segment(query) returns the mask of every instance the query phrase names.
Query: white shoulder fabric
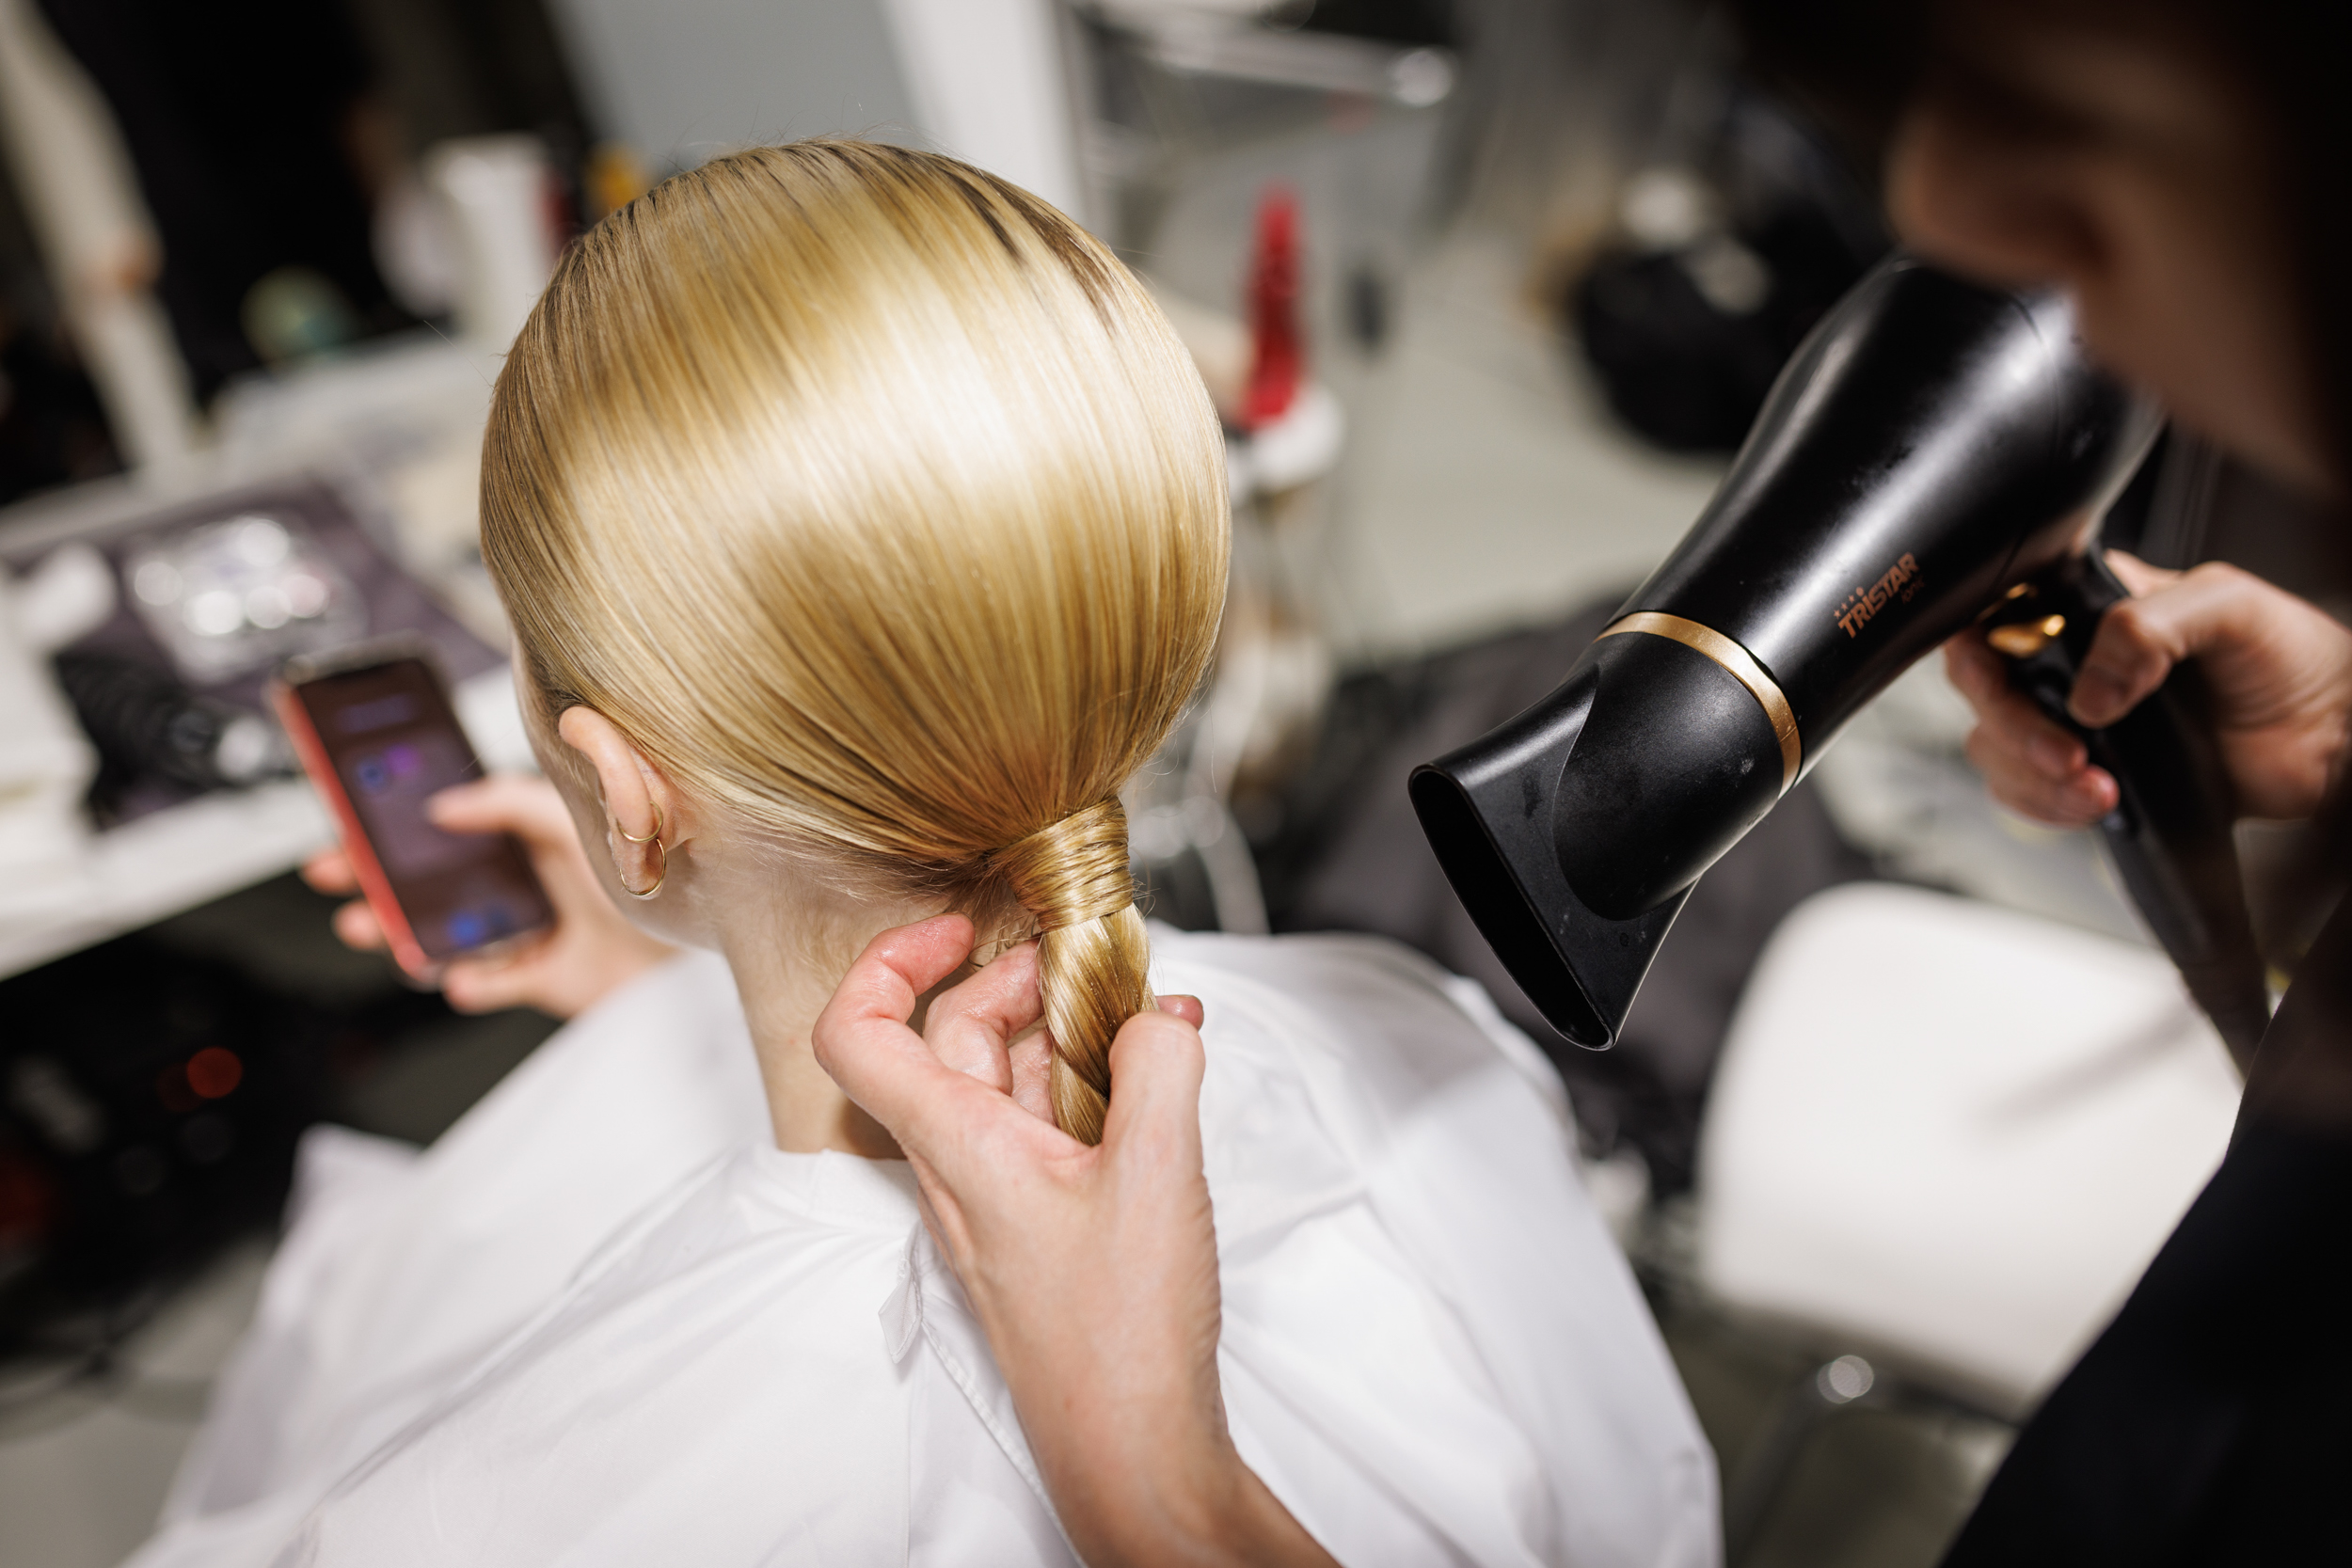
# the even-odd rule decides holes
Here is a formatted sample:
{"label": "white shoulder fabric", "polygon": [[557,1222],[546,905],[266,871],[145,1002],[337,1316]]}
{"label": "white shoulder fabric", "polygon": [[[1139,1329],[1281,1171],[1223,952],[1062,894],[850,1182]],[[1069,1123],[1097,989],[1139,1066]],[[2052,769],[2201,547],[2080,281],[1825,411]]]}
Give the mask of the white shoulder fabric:
{"label": "white shoulder fabric", "polygon": [[999,1370],[959,1283],[923,1226],[910,1233],[898,1285],[879,1312],[888,1353],[915,1378],[910,1403],[909,1495],[920,1504],[909,1510],[909,1568],[986,1568],[996,1563],[1076,1566],[1076,1559],[1055,1512]]}
{"label": "white shoulder fabric", "polygon": [[1255,939],[1189,936],[1154,927],[1155,989],[1201,994],[1210,1060],[1202,1117],[1224,1268],[1226,1396],[1237,1443],[1302,1522],[1348,1563],[1444,1560],[1708,1568],[1720,1560],[1713,1460],[1629,1268],[1581,1189],[1558,1076],[1466,983],[1381,939],[1348,937]]}
{"label": "white shoulder fabric", "polygon": [[162,1516],[166,1531],[209,1514],[236,1511],[288,1487],[313,1500],[327,1482],[436,1401],[460,1375],[556,1296],[600,1242],[690,1176],[766,1132],[766,1107],[736,990],[723,958],[691,951],[641,976],[556,1033],[429,1148],[421,1152],[338,1129],[318,1129],[306,1143],[297,1199],[255,1319],[228,1367]]}

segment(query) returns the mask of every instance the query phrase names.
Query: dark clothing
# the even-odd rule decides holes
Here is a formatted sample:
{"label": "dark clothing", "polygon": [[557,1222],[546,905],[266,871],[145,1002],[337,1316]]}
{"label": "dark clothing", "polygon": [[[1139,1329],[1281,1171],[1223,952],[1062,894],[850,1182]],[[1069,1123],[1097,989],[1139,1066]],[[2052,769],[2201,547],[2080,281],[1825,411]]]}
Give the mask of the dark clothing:
{"label": "dark clothing", "polygon": [[2307,957],[2253,1063],[2245,1106],[2226,1159],[2112,1323],[2028,1424],[1946,1559],[1947,1568],[2049,1563],[2086,1568],[2106,1565],[2352,1563],[2352,1504],[2342,1490],[2352,1472],[2352,909],[2340,909]]}
{"label": "dark clothing", "polygon": [[240,319],[247,293],[265,274],[289,265],[310,267],[337,287],[364,325],[384,329],[401,319],[374,265],[370,240],[370,210],[346,146],[355,108],[371,83],[372,67],[340,6],[314,0],[37,0],[57,35],[88,72],[113,110],[162,241],[164,267],[156,284],[200,399],[209,399],[228,378],[260,363]]}

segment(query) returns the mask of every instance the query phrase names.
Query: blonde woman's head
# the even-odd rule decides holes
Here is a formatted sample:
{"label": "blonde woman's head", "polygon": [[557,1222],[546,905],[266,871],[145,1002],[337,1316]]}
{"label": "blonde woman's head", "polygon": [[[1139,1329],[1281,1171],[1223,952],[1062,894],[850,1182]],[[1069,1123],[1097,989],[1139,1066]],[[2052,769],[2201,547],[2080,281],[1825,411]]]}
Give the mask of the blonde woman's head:
{"label": "blonde woman's head", "polygon": [[[1039,932],[1057,1118],[1079,1137],[1099,1138],[1111,1034],[1150,1001],[1118,789],[1165,737],[1210,658],[1222,597],[1228,547],[1222,451],[1214,415],[1190,362],[1140,287],[1102,246],[1041,201],[940,155],[851,141],[816,141],[738,153],[675,178],[599,225],[568,252],[500,375],[484,454],[483,541],[544,714],[601,714],[700,827],[667,824],[668,888],[683,900],[720,854],[765,850],[779,875],[850,911],[960,908],[996,937]],[[828,939],[837,962],[871,930],[842,929]]]}

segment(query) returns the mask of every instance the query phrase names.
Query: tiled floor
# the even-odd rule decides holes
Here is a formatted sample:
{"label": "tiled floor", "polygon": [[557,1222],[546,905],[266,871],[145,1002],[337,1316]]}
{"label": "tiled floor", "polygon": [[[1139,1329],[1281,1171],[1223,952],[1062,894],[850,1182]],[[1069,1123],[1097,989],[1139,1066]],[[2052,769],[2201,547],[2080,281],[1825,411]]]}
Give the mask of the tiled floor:
{"label": "tiled floor", "polygon": [[[1813,1429],[1764,1513],[1740,1568],[1930,1568],[1939,1558],[2014,1435],[2007,1425],[1919,1400],[1880,1398],[1831,1412]],[[1829,1358],[1692,1313],[1668,1322],[1667,1338],[1703,1426],[1716,1449],[1727,1496],[1781,1401]]]}
{"label": "tiled floor", "polygon": [[[148,1536],[201,1408],[201,1385],[215,1373],[252,1312],[270,1249],[265,1240],[257,1239],[231,1251],[179,1293],[123,1348],[122,1375],[15,1416],[0,1416],[0,1568],[111,1568]],[[0,1401],[9,1401],[20,1385],[12,1378],[0,1381]]]}
{"label": "tiled floor", "polygon": [[[1433,237],[1419,230],[1436,126],[1406,118],[1341,135],[1314,130],[1200,162],[1136,261],[1175,293],[1220,309],[1237,310],[1253,201],[1272,182],[1295,190],[1301,205],[1310,358],[1314,373],[1336,390],[1349,416],[1349,446],[1334,483],[1337,513],[1320,595],[1343,653],[1360,657],[1427,649],[1510,624],[1548,618],[1607,589],[1632,584],[1678,539],[1712,493],[1722,464],[1656,452],[1615,427],[1529,281],[1535,269],[1524,243],[1505,233],[1467,226]],[[1377,346],[1366,346],[1347,326],[1346,292],[1359,273],[1379,278],[1391,325]]]}
{"label": "tiled floor", "polygon": [[1668,457],[1634,444],[1612,423],[1551,324],[1525,296],[1522,261],[1502,237],[1470,232],[1452,238],[1407,275],[1398,338],[1359,396],[1355,443],[1341,483],[1352,578],[1364,591],[1364,640],[1380,650],[1438,646],[1507,623],[1548,619],[1600,592],[1638,581],[1685,532],[1712,492],[1722,467],[1712,461]]}

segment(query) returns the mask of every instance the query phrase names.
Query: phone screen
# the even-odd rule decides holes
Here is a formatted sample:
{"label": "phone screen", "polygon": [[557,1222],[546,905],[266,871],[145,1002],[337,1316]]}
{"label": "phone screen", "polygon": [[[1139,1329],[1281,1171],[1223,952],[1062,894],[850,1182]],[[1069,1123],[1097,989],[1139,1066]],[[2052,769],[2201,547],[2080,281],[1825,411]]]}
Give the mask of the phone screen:
{"label": "phone screen", "polygon": [[[415,968],[417,956],[433,964],[546,927],[552,909],[520,846],[509,834],[457,834],[438,828],[424,814],[430,796],[483,774],[436,672],[420,657],[401,658],[303,680],[286,689],[292,710],[286,716],[306,765],[342,819],[347,845],[358,867],[373,904],[389,897],[396,911],[376,910],[402,961]],[[348,844],[356,829],[365,847]]]}

